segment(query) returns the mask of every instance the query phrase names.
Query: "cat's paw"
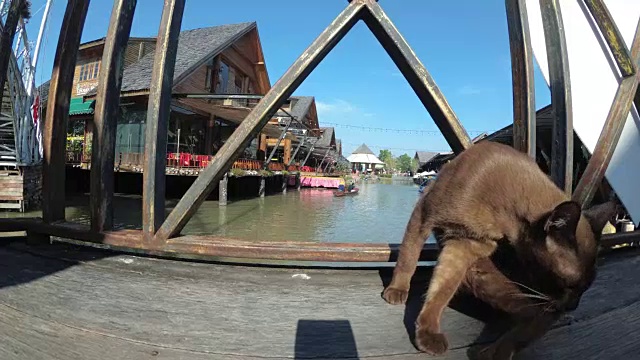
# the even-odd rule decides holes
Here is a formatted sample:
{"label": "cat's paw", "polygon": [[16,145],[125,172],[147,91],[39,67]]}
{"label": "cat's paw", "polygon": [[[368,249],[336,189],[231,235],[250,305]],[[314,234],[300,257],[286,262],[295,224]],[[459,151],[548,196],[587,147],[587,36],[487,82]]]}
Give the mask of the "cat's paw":
{"label": "cat's paw", "polygon": [[385,301],[390,304],[395,305],[405,304],[407,300],[408,296],[408,290],[404,289],[400,289],[391,287],[388,287],[383,291],[382,296]]}
{"label": "cat's paw", "polygon": [[420,329],[416,331],[415,343],[418,349],[421,351],[431,355],[442,355],[447,351],[448,347],[448,343],[447,339],[445,335],[441,333],[432,333],[425,330],[420,330]]}

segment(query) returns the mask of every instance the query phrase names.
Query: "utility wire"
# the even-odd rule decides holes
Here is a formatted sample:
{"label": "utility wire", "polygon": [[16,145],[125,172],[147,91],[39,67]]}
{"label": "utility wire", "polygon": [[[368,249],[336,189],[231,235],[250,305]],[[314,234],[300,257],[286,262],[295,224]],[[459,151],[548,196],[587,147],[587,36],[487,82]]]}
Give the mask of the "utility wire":
{"label": "utility wire", "polygon": [[[326,122],[323,121],[322,124],[330,125],[350,129],[354,129],[381,132],[387,132],[404,133],[418,135],[437,135],[442,133],[438,130],[409,129],[385,128],[354,125]],[[489,134],[495,132],[495,130],[488,130],[484,131],[468,131],[469,134],[481,134],[485,132]]]}
{"label": "utility wire", "polygon": [[[409,152],[422,151],[426,151],[438,153],[443,153],[452,151],[450,149],[434,150],[419,150],[415,148],[403,148],[387,146],[375,145],[371,145],[367,144],[368,147],[383,150],[381,149],[388,150],[409,151]],[[342,145],[359,146],[363,144],[361,143],[347,143],[343,142]]]}

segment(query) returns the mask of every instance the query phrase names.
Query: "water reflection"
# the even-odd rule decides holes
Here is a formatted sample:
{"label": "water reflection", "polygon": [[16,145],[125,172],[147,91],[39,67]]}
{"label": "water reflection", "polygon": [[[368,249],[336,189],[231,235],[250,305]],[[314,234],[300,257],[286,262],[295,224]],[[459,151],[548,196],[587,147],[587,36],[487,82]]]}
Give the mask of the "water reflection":
{"label": "water reflection", "polygon": [[[219,236],[258,241],[279,241],[283,240],[302,241],[334,242],[399,243],[413,207],[418,199],[417,185],[394,182],[388,184],[380,183],[369,183],[359,184],[360,191],[358,195],[347,197],[334,197],[332,190],[314,189],[306,189],[289,191],[285,194],[231,202],[225,207],[220,207],[216,201],[206,201],[183,230],[183,234],[211,234]],[[115,210],[114,219],[117,228],[141,229],[141,200],[139,196],[117,196],[114,201]],[[69,221],[89,224],[88,194],[68,197],[66,216]],[[25,214],[11,213],[0,213],[1,217],[41,216],[40,211]],[[167,212],[172,209],[177,201],[167,202]]]}

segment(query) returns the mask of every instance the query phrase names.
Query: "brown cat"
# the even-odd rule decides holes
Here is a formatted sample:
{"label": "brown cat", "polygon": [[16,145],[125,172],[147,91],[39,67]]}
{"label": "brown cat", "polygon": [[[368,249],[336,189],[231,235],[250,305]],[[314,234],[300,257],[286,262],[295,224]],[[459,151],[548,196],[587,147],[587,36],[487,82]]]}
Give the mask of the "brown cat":
{"label": "brown cat", "polygon": [[[428,236],[433,232],[441,249],[426,296],[425,303],[416,321],[416,345],[422,351],[435,355],[444,353],[448,347],[448,342],[440,330],[440,320],[444,309],[461,286],[489,304],[518,316],[521,322],[482,353],[488,359],[510,359],[513,354],[544,334],[562,312],[574,310],[594,279],[598,243],[602,229],[608,220],[615,215],[615,204],[607,203],[582,212],[580,205],[572,201],[539,168],[534,160],[506,145],[485,141],[473,145],[442,168],[436,181],[430,184],[415,207],[408,222],[391,283],[383,292],[383,299],[392,304],[401,304],[407,300],[410,280],[415,271],[420,251]],[[499,257],[498,247],[511,250],[511,255]],[[513,274],[520,275],[515,281]]]}

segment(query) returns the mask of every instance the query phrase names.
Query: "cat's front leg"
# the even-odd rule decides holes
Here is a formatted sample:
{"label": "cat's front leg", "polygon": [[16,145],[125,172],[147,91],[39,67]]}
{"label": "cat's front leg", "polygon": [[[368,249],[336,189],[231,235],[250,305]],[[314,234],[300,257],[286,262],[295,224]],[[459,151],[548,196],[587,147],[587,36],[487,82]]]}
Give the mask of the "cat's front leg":
{"label": "cat's front leg", "polygon": [[426,208],[424,202],[426,199],[425,194],[414,208],[406,227],[402,242],[400,246],[397,262],[393,272],[392,280],[382,294],[383,299],[388,303],[394,305],[403,304],[407,301],[411,278],[415,272],[421,251],[425,243],[431,232],[431,225],[427,220]]}
{"label": "cat's front leg", "polygon": [[496,244],[492,242],[482,242],[471,239],[451,239],[445,243],[439,256],[427,291],[425,303],[416,321],[416,331],[415,342],[419,350],[434,355],[443,354],[448,348],[448,342],[445,335],[440,332],[440,321],[443,312],[460,286],[468,270],[479,258],[488,257],[495,251]]}

